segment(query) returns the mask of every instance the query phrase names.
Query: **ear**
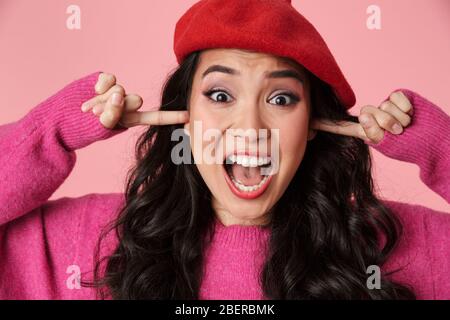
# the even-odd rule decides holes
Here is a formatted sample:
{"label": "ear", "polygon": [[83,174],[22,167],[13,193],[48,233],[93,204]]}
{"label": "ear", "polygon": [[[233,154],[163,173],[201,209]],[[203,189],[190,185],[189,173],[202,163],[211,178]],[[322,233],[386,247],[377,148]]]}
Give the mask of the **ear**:
{"label": "ear", "polygon": [[307,140],[309,141],[315,138],[316,134],[317,134],[317,130],[316,130],[309,128],[308,131],[308,135]]}

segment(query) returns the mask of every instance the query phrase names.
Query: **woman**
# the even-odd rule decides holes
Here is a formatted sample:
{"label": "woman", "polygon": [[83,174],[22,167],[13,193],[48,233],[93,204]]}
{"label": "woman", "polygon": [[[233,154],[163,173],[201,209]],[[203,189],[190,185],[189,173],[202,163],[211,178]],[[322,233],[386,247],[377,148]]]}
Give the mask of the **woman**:
{"label": "woman", "polygon": [[[0,294],[2,298],[85,298],[103,297],[121,299],[391,299],[431,298],[450,298],[448,240],[450,216],[425,207],[378,199],[374,194],[368,145],[393,158],[419,164],[422,181],[449,201],[449,117],[440,108],[411,90],[394,90],[379,107],[365,106],[358,117],[351,116],[346,110],[354,104],[354,95],[315,29],[285,1],[249,1],[244,2],[205,0],[197,3],[177,22],[175,50],[180,65],[164,84],[160,112],[138,112],[143,102],[139,96],[126,94],[113,75],[97,72],[74,82],[36,107],[22,120],[0,127],[2,193],[0,197],[2,245]],[[48,199],[69,174],[75,163],[75,150],[122,132],[135,125],[152,125],[139,139],[136,148],[136,164],[130,173],[124,194],[89,194],[79,198]],[[207,143],[203,138],[208,129],[217,129],[223,142],[228,129],[263,129],[270,133],[263,137],[244,136],[246,144],[226,150],[227,142],[214,144],[216,153],[225,150],[222,163],[203,163],[199,160]],[[180,142],[171,138],[178,129],[183,129],[192,151],[188,162],[176,163],[172,155]],[[267,176],[250,164],[256,157],[258,168],[273,164],[275,149],[279,149],[279,168]],[[265,154],[241,154],[261,141],[271,146],[274,139],[279,142]],[[371,286],[367,269],[374,266],[383,269],[377,285]],[[291,29],[287,38],[279,39],[287,25]],[[265,37],[251,40],[256,30]],[[274,21],[280,14],[282,21],[268,25],[265,21]],[[300,48],[290,48],[292,41],[294,36]],[[202,123],[201,131],[196,131],[195,123]],[[201,28],[215,32],[200,33]]]}

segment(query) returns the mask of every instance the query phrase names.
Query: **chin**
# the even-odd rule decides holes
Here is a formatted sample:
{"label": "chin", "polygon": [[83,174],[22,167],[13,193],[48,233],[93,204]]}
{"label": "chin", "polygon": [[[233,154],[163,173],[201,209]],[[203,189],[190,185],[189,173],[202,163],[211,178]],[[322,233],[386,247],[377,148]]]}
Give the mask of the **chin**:
{"label": "chin", "polygon": [[269,199],[270,193],[267,193],[266,196],[256,199],[242,199],[233,194],[230,190],[224,189],[223,186],[219,189],[220,194],[215,198],[217,202],[221,204],[221,210],[217,212],[219,216],[225,212],[226,216],[223,220],[228,221],[235,221],[230,224],[267,224],[267,215],[275,203],[274,199]]}

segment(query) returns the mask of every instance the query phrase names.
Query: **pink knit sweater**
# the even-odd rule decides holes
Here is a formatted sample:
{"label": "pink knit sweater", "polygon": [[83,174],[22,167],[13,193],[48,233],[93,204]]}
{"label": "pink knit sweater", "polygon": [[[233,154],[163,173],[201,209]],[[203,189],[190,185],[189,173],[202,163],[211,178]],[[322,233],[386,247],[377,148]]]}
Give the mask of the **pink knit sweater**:
{"label": "pink knit sweater", "polygon": [[[92,299],[96,298],[94,289],[77,286],[77,274],[93,270],[93,253],[101,228],[115,216],[124,199],[123,193],[89,194],[79,197],[66,197],[51,201],[47,200],[69,175],[76,162],[76,150],[87,146],[96,141],[109,138],[128,129],[115,130],[105,129],[93,113],[81,113],[80,104],[95,95],[94,85],[100,73],[96,72],[72,83],[34,108],[24,117],[16,122],[0,126],[0,299]],[[383,200],[403,221],[405,233],[393,255],[383,269],[388,270],[401,266],[405,267],[394,276],[395,280],[410,284],[420,299],[450,299],[450,215],[418,205]],[[205,270],[200,293],[201,299],[264,299],[257,276],[264,259],[263,247],[269,236],[268,232],[257,226],[225,226],[216,221],[218,228],[210,245],[205,254]],[[381,143],[370,145],[388,157],[416,164],[420,167],[420,177],[423,182],[446,200],[450,202],[450,117],[438,107],[418,94],[406,89],[400,89],[411,99],[415,111],[412,122],[401,135],[393,135],[386,131]],[[102,254],[109,254],[118,241],[110,236]]]}

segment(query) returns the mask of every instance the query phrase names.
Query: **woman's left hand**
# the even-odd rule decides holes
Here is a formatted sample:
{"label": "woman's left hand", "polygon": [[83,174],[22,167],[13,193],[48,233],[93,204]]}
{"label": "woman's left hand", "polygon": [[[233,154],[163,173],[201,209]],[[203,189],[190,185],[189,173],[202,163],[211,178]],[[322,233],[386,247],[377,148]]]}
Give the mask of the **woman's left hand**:
{"label": "woman's left hand", "polygon": [[344,121],[340,121],[336,124],[325,119],[315,119],[311,122],[310,127],[312,129],[320,130],[343,135],[358,137],[367,142],[379,143],[383,138],[385,129],[394,134],[401,134],[404,128],[410,124],[413,113],[413,108],[411,103],[405,95],[400,91],[396,91],[391,94],[388,99],[378,107],[370,105],[363,106],[358,117],[359,123]]}

